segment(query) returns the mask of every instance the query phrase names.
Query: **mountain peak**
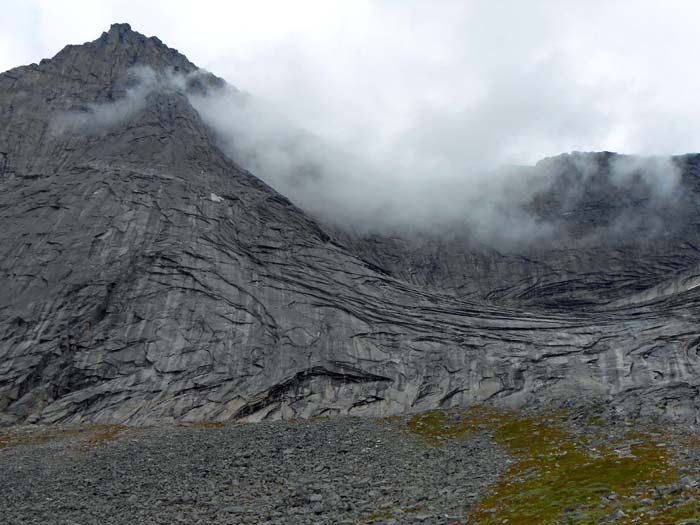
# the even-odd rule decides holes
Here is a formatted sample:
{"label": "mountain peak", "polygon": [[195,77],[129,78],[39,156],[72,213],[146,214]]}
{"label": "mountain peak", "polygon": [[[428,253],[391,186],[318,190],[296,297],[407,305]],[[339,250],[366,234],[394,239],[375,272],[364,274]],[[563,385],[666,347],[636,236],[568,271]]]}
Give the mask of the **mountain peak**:
{"label": "mountain peak", "polygon": [[177,50],[169,47],[156,37],[148,37],[132,29],[129,23],[115,23],[96,40],[79,45],[67,45],[50,60],[43,60],[40,66],[60,68],[62,74],[79,73],[81,78],[86,79],[92,78],[108,84],[122,77],[129,68],[136,66],[147,66],[156,71],[170,70],[174,72],[187,74],[199,68]]}
{"label": "mountain peak", "polygon": [[[168,144],[186,143],[193,147],[204,139],[199,117],[182,96],[161,97],[150,102],[147,109],[145,94],[138,99],[129,98],[129,90],[143,82],[141,71],[152,70],[157,78],[166,78],[171,73],[187,79],[186,88],[188,92],[206,92],[211,88],[223,85],[224,81],[206,73],[191,75],[199,69],[178,51],[167,46],[155,37],[147,37],[135,31],[126,22],[113,25],[97,39],[80,45],[68,45],[52,58],[0,74],[0,120],[4,124],[0,129],[0,148],[3,173],[25,173],[31,171],[30,164],[38,167],[37,156],[63,148],[68,136],[54,133],[63,126],[55,124],[63,118],[94,119],[96,107],[109,114],[138,109],[130,113],[130,121],[114,117],[109,122],[127,122],[127,126],[134,126],[137,115],[143,113],[158,122],[158,133],[145,134],[138,142],[142,146],[169,136]],[[171,126],[175,114],[190,124],[185,128]],[[109,151],[117,151],[122,143],[114,137],[109,146]],[[153,151],[160,154],[169,148],[153,146]],[[101,158],[107,158],[105,151],[100,152]],[[54,130],[46,135],[41,130]],[[27,112],[35,117],[26,119]],[[68,150],[77,148],[73,144]]]}
{"label": "mountain peak", "polygon": [[141,46],[149,44],[161,49],[163,52],[176,54],[184,57],[176,49],[170,48],[162,42],[159,38],[154,36],[148,37],[143,34],[133,30],[129,23],[114,23],[110,25],[109,30],[103,33],[98,41],[109,43],[116,45],[132,45]]}
{"label": "mountain peak", "polygon": [[111,34],[115,33],[120,34],[126,34],[124,33],[134,32],[131,27],[129,23],[114,23],[110,25],[109,33]]}

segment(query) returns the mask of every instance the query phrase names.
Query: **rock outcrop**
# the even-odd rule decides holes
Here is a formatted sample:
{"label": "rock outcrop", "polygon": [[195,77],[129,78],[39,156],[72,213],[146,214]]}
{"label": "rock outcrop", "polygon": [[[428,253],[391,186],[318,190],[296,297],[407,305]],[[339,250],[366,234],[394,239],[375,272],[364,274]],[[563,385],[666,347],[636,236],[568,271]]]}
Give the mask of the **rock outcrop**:
{"label": "rock outcrop", "polygon": [[[592,399],[614,402],[620,410],[658,414],[690,421],[698,419],[698,267],[700,256],[694,200],[698,189],[698,158],[682,157],[683,186],[690,189],[677,209],[669,205],[654,216],[681,225],[643,242],[592,242],[578,226],[588,222],[562,208],[556,189],[533,204],[532,214],[560,217],[572,234],[563,245],[532,254],[506,254],[465,243],[437,239],[417,244],[331,232],[225,155],[189,101],[187,93],[217,90],[222,80],[201,72],[179,53],[120,24],[92,43],[64,48],[55,58],[0,74],[0,417],[7,421],[148,423],[157,420],[247,420],[341,414],[377,415],[482,402],[518,405]],[[601,218],[582,198],[581,210],[594,220]]]}

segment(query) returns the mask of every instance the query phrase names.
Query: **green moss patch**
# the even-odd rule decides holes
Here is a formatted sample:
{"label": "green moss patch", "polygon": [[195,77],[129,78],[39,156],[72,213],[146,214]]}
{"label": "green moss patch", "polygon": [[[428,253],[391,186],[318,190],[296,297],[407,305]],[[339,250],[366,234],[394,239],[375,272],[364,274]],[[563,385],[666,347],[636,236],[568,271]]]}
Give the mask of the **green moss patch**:
{"label": "green moss patch", "polygon": [[430,446],[440,446],[452,439],[462,439],[479,432],[487,432],[515,461],[491,492],[475,506],[466,518],[469,523],[488,524],[520,524],[525,525],[618,523],[625,524],[671,525],[700,517],[700,507],[697,490],[677,485],[679,475],[677,461],[671,445],[673,436],[649,429],[607,438],[603,421],[594,417],[572,433],[565,413],[551,413],[527,417],[512,411],[479,407],[460,411],[432,411],[414,416],[405,426],[405,430],[418,436]]}

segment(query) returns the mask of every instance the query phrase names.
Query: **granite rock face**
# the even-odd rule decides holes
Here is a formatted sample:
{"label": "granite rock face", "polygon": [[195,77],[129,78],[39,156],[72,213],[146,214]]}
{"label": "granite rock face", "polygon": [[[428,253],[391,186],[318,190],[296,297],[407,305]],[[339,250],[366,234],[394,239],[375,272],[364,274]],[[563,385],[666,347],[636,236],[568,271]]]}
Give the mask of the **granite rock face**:
{"label": "granite rock face", "polygon": [[[604,214],[592,212],[588,201],[603,202],[605,194],[587,180],[577,213],[563,209],[555,187],[532,205],[532,213],[560,219],[570,234],[563,243],[532,254],[508,254],[453,239],[430,239],[419,242],[359,237],[329,230],[226,156],[187,98],[218,89],[223,81],[201,72],[179,53],[120,24],[89,44],[65,47],[55,58],[0,74],[0,421],[149,423],[158,420],[255,420],[336,414],[387,415],[413,410],[488,402],[514,406],[587,400],[608,400],[624,411],[654,414],[695,422],[699,416],[698,293],[700,256],[697,223],[698,158],[681,157],[684,197],[656,211],[653,218],[673,224],[651,239],[593,240],[586,234]],[[636,209],[644,196],[614,209]],[[560,178],[572,173],[563,159],[549,161],[562,164]]]}

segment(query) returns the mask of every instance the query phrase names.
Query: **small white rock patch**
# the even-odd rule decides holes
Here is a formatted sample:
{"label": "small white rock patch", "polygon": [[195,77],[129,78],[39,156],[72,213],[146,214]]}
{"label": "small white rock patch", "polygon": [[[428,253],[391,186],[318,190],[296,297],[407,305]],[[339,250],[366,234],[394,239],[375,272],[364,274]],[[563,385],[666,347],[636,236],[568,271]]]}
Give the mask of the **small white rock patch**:
{"label": "small white rock patch", "polygon": [[210,195],[211,200],[214,202],[218,203],[223,202],[224,199],[221,197],[212,192]]}

